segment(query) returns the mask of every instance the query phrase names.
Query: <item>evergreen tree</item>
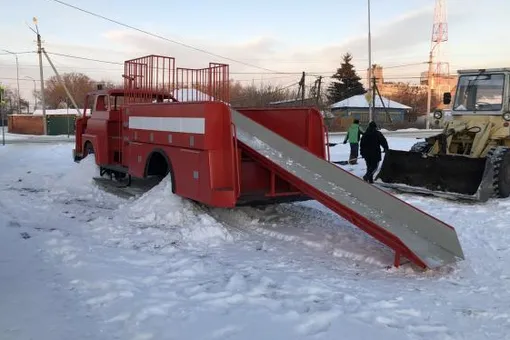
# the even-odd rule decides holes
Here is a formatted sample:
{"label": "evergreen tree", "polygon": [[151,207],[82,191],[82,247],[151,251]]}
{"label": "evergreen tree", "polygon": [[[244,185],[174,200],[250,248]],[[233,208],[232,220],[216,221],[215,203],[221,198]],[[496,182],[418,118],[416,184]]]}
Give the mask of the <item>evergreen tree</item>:
{"label": "evergreen tree", "polygon": [[342,58],[343,62],[332,77],[338,81],[333,81],[327,90],[327,96],[330,103],[335,103],[356,95],[363,94],[366,92],[360,80],[362,79],[355,73],[354,67],[351,63],[352,57],[350,53],[346,53]]}

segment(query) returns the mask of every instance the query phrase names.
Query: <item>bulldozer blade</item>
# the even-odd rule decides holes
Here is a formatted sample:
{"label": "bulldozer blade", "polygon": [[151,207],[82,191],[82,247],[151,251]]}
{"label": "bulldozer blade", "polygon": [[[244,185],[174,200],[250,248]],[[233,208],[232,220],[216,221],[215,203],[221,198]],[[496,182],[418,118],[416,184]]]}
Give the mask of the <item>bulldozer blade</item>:
{"label": "bulldozer blade", "polygon": [[381,169],[376,178],[382,181],[379,185],[400,191],[432,195],[445,198],[485,202],[493,195],[493,177],[494,171],[492,163],[489,158],[473,158],[457,155],[437,155],[431,156],[417,152],[412,152],[396,150],[387,150]]}

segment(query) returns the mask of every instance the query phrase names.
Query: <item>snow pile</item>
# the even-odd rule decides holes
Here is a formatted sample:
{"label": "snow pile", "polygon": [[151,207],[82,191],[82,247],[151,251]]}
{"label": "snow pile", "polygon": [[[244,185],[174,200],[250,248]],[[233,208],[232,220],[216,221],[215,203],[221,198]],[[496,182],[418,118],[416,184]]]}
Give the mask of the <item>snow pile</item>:
{"label": "snow pile", "polygon": [[[96,166],[94,155],[90,155],[81,160],[79,163],[75,163],[75,166],[72,166],[56,183],[58,187],[76,190],[90,190],[93,183],[93,177],[99,177],[99,172],[97,164]],[[72,162],[71,155],[69,158],[69,162]]]}
{"label": "snow pile", "polygon": [[108,230],[114,232],[114,237],[110,241],[116,244],[137,248],[147,248],[158,249],[170,246],[200,244],[216,245],[233,240],[233,236],[228,232],[227,228],[203,211],[194,203],[173,194],[170,174],[157,185],[141,196],[122,205],[113,212],[113,218],[101,218],[92,222],[98,231]]}

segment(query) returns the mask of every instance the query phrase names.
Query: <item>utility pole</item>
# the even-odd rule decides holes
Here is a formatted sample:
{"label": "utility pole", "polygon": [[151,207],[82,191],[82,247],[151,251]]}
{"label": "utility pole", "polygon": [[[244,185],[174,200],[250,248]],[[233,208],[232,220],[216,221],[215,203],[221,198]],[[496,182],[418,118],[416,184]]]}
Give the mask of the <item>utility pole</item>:
{"label": "utility pole", "polygon": [[[302,105],[304,105],[305,95],[305,73],[303,70],[302,75],[302,76],[299,82],[299,86],[301,93],[301,97]],[[299,95],[299,92],[298,93]]]}
{"label": "utility pole", "polygon": [[[372,78],[372,107],[375,112],[376,104],[376,79],[374,75]],[[369,121],[371,121],[373,120],[373,116],[371,113]]]}
{"label": "utility pole", "polygon": [[[372,71],[371,50],[371,32],[370,5],[370,0],[368,0],[368,57],[369,61],[368,76],[369,92],[370,90],[370,86],[372,75]],[[375,108],[375,105],[372,107],[369,102],[369,121],[373,121],[373,108]]]}
{"label": "utility pole", "polygon": [[[430,129],[430,120],[429,116],[432,110],[431,106],[432,90],[434,88],[437,77],[441,77],[445,72],[441,69],[442,65],[446,65],[449,68],[448,63],[441,63],[441,46],[448,41],[448,25],[446,15],[446,0],[435,0],[434,17],[434,21],[432,29],[431,49],[429,54],[428,83],[428,96],[427,101],[426,124],[426,129]],[[433,71],[433,66],[435,66],[435,75]],[[434,58],[436,61],[436,65],[434,65]],[[449,74],[449,71],[445,74]]]}
{"label": "utility pole", "polygon": [[82,114],[79,110],[77,105],[76,102],[65,84],[64,80],[60,77],[60,75],[46,52],[44,48],[42,48],[42,52],[43,52],[47,60],[54,71],[57,77],[58,82],[62,85],[67,95],[67,96],[71,101],[76,110],[79,115]]}
{"label": "utility pole", "polygon": [[39,60],[40,76],[41,97],[41,101],[43,117],[43,123],[44,135],[47,135],[47,121],[45,104],[44,85],[44,79],[42,59],[42,45],[41,38],[37,24],[38,20],[35,16],[33,19],[34,25],[35,23],[36,31],[31,28],[30,28],[37,36],[37,45],[38,49],[37,51]]}
{"label": "utility pole", "polygon": [[433,71],[432,73],[433,65],[433,52],[431,49],[429,56],[429,60],[428,64],[429,64],[428,70],[427,81],[427,102],[426,123],[426,130],[430,129],[430,120],[431,104],[433,80]]}
{"label": "utility pole", "polygon": [[319,77],[317,81],[317,105],[320,106],[321,100],[321,92],[322,78],[324,77],[320,76]]}

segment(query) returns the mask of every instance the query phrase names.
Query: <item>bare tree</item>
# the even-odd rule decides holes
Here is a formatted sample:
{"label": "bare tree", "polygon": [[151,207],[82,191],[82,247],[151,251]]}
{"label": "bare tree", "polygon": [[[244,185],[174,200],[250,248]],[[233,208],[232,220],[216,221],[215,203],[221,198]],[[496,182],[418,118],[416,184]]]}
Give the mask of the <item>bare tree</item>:
{"label": "bare tree", "polygon": [[261,86],[256,86],[251,84],[247,86],[242,86],[240,82],[233,82],[232,80],[230,88],[230,97],[232,106],[239,107],[266,107],[272,102],[287,100],[297,99],[297,92],[290,87],[275,86],[268,84]]}
{"label": "bare tree", "polygon": [[20,98],[21,107],[18,107],[18,93],[17,89],[12,88],[7,85],[4,90],[4,94],[5,108],[7,114],[17,113],[28,112],[28,107],[29,105],[28,101],[23,98]]}
{"label": "bare tree", "polygon": [[[402,83],[398,85],[398,90],[394,94],[386,96],[390,99],[408,106],[412,107],[410,114],[414,116],[425,114],[427,110],[427,89],[408,83]],[[439,103],[438,99],[434,95],[432,98],[432,104],[431,106],[433,110]]]}
{"label": "bare tree", "polygon": [[[95,89],[94,82],[91,78],[84,74],[80,73],[71,73],[65,73],[60,76],[79,107],[83,107],[85,99],[87,93]],[[67,98],[67,95],[63,86],[58,81],[57,76],[53,76],[45,81],[45,101],[48,108],[58,108],[62,101],[62,98]]]}

